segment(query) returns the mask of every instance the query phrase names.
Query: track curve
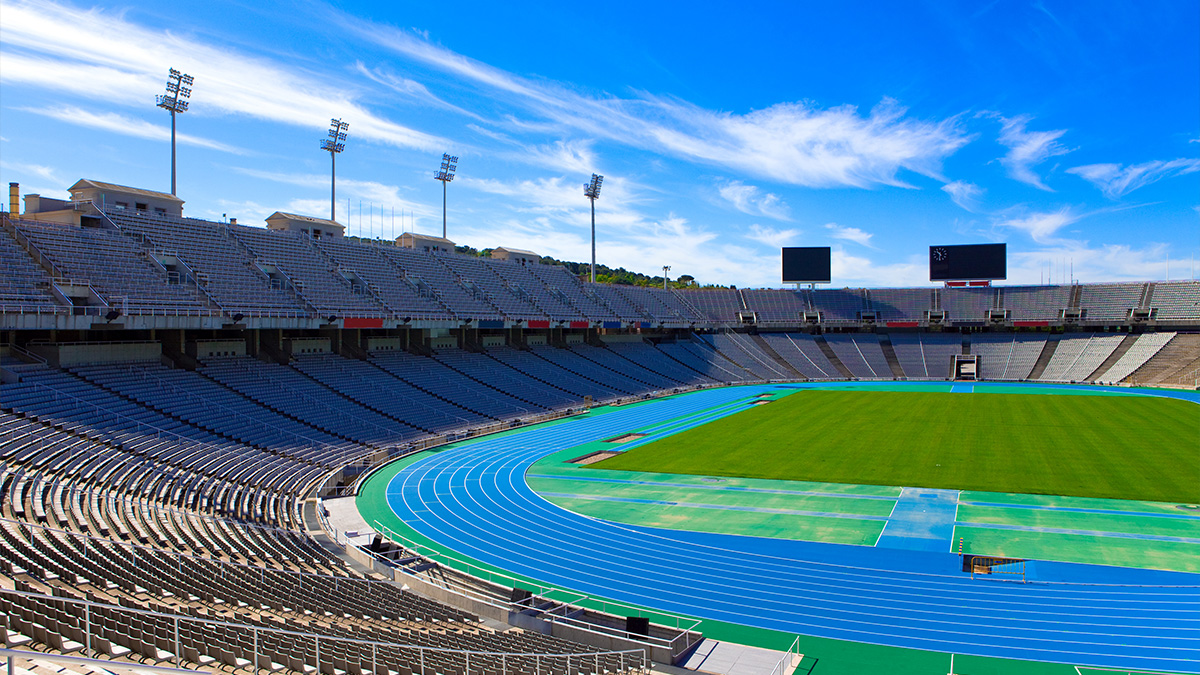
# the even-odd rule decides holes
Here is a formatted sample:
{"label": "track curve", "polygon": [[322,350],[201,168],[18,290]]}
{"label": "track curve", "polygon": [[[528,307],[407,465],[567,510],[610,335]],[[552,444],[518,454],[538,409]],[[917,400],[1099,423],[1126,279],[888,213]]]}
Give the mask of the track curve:
{"label": "track curve", "polygon": [[[747,405],[751,397],[776,387],[765,385],[708,390],[554,424],[488,437],[451,447],[402,469],[387,485],[387,500],[395,515],[418,532],[462,554],[516,573],[585,593],[675,613],[819,637],[963,654],[1097,666],[1200,673],[1200,575],[1173,575],[1185,584],[1144,586],[987,582],[907,563],[890,564],[885,550],[626,526],[575,514],[546,501],[526,485],[525,472],[535,461],[552,452],[687,416],[697,424]],[[820,556],[821,546],[837,555]]]}

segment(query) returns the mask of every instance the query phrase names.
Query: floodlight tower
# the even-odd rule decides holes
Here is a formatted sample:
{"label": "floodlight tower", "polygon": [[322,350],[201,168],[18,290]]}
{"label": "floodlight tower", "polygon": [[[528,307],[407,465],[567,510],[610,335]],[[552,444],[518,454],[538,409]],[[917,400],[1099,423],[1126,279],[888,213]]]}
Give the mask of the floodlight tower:
{"label": "floodlight tower", "polygon": [[591,203],[591,282],[596,283],[595,229],[595,208],[594,204],[595,200],[599,198],[603,180],[603,176],[593,173],[591,179],[590,183],[584,185],[584,193]]}
{"label": "floodlight tower", "polygon": [[671,266],[665,264],[662,268],[664,273],[664,290],[668,290],[667,279],[667,273],[671,270]]}
{"label": "floodlight tower", "polygon": [[336,155],[341,153],[345,146],[344,142],[347,138],[348,124],[340,119],[331,119],[327,138],[321,140],[321,149],[329,152],[331,156],[331,216],[330,220],[336,222]]}
{"label": "floodlight tower", "polygon": [[156,96],[156,106],[167,110],[171,115],[171,194],[175,196],[177,187],[176,182],[176,114],[185,112],[188,110],[191,87],[195,78],[171,67],[168,77],[165,94]]}
{"label": "floodlight tower", "polygon": [[447,238],[446,213],[446,185],[454,179],[458,160],[458,156],[451,156],[444,152],[439,171],[435,173],[435,179],[443,182],[443,239]]}

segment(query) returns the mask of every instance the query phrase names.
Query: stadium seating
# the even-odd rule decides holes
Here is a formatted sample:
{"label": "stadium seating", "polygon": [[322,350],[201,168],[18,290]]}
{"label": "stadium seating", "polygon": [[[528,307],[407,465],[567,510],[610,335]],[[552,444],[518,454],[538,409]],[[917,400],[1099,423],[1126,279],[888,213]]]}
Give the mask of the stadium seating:
{"label": "stadium seating", "polygon": [[762,335],[774,352],[807,378],[813,380],[838,379],[840,374],[836,367],[821,350],[812,336],[805,334],[777,333],[767,333]]}
{"label": "stadium seating", "polygon": [[1097,380],[1107,383],[1117,383],[1126,381],[1129,376],[1170,343],[1176,335],[1173,331],[1164,333],[1151,333],[1138,336],[1134,344],[1114,363],[1106,370],[1098,374]]}
{"label": "stadium seating", "polygon": [[21,247],[8,229],[0,228],[0,266],[6,271],[0,277],[0,306],[5,307],[4,311],[20,311],[53,309],[56,305],[55,299],[49,290],[51,278],[44,269],[37,265]]}
{"label": "stadium seating", "polygon": [[1038,379],[1044,381],[1084,381],[1114,351],[1124,338],[1120,335],[1090,335],[1081,337],[1065,337],[1060,340],[1047,366]]}
{"label": "stadium seating", "polygon": [[891,344],[906,377],[913,379],[947,379],[950,375],[953,355],[961,354],[961,336],[918,333],[892,333],[890,337]]}
{"label": "stadium seating", "polygon": [[842,334],[833,334],[825,337],[826,341],[840,360],[849,370],[854,377],[866,379],[891,379],[893,374],[880,345],[879,338],[874,335]]}
{"label": "stadium seating", "polygon": [[1023,380],[1029,377],[1046,344],[1046,340],[1044,336],[1017,334],[990,334],[972,335],[970,339],[971,354],[978,356],[978,375],[981,379],[992,380]]}

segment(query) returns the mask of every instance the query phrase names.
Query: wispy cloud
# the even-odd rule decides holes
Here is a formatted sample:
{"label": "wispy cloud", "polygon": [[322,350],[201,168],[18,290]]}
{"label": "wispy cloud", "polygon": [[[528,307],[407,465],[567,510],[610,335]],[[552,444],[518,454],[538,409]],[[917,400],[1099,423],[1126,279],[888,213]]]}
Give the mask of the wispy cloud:
{"label": "wispy cloud", "polygon": [[30,164],[0,160],[0,168],[36,176],[51,183],[62,183],[62,182],[52,167],[35,164]]}
{"label": "wispy cloud", "polygon": [[901,170],[937,177],[944,159],[970,140],[957,117],[938,121],[913,119],[897,101],[885,99],[866,114],[849,105],[823,109],[804,102],[781,103],[743,114],[708,110],[682,100],[641,94],[631,98],[584,94],[559,84],[522,78],[431,43],[412,32],[379,25],[365,25],[341,15],[341,27],[363,39],[493,91],[495,95],[546,121],[510,120],[516,129],[545,131],[558,127],[693,161],[708,163],[787,183],[812,187],[902,185]]}
{"label": "wispy cloud", "polygon": [[53,90],[87,98],[101,105],[113,105],[112,101],[149,100],[163,89],[167,62],[196,77],[191,109],[198,115],[241,115],[304,127],[325,128],[329,117],[343,117],[352,122],[352,131],[360,138],[406,148],[435,150],[446,144],[442,139],[404,126],[374,114],[355,99],[355,94],[335,81],[301,74],[295,67],[241,53],[224,45],[208,44],[167,31],[149,29],[126,20],[123,15],[52,2],[15,0],[4,3],[5,48],[1,55],[0,84],[17,84]]}
{"label": "wispy cloud", "polygon": [[1165,244],[1152,242],[1140,247],[1125,245],[1103,245],[1093,246],[1089,242],[1071,240],[1056,245],[1027,250],[1009,251],[1008,282],[1020,284],[1038,283],[1050,277],[1056,281],[1061,278],[1059,270],[1070,271],[1076,279],[1082,282],[1096,282],[1157,279],[1165,278],[1165,262],[1169,247]]}
{"label": "wispy cloud", "polygon": [[[386,207],[415,213],[418,218],[436,216],[440,223],[441,212],[440,205],[434,206],[411,201],[403,197],[399,186],[339,176],[337,183],[339,201],[349,199],[354,203],[354,211],[358,211],[357,202],[361,201],[379,207]],[[243,167],[234,167],[233,171],[252,178],[317,190],[328,190],[330,177],[324,175],[291,173],[261,170]],[[310,199],[300,198],[277,208],[309,215],[318,215],[329,211],[329,200],[320,198]],[[344,209],[339,208],[340,215]],[[345,206],[343,201],[339,206]]]}
{"label": "wispy cloud", "polygon": [[1119,164],[1095,164],[1071,168],[1066,172],[1077,175],[1089,181],[1102,191],[1105,196],[1111,199],[1117,199],[1133,191],[1166,178],[1192,173],[1200,170],[1200,159],[1177,159],[1168,161],[1157,160],[1124,167]]}
{"label": "wispy cloud", "polygon": [[1067,130],[1041,131],[1027,131],[1026,126],[1033,118],[1025,115],[1012,118],[1001,118],[1002,126],[999,138],[1000,143],[1010,149],[1000,161],[1006,168],[1012,178],[1046,191],[1052,191],[1032,168],[1050,158],[1068,153],[1070,150],[1059,143],[1058,139],[1065,134]]}
{"label": "wispy cloud", "polygon": [[1029,236],[1034,242],[1041,244],[1049,244],[1058,243],[1063,241],[1055,237],[1059,230],[1080,220],[1082,216],[1076,213],[1069,207],[1063,207],[1056,211],[1030,213],[1026,215],[1014,217],[1003,217],[994,223],[998,227],[1022,232]]}
{"label": "wispy cloud", "polygon": [[599,171],[595,154],[592,149],[592,143],[588,141],[560,141],[548,144],[525,146],[522,151],[508,155],[511,159],[546,168],[588,176],[593,172]]}
{"label": "wispy cloud", "polygon": [[[24,111],[47,117],[71,124],[108,131],[113,133],[152,140],[167,140],[171,137],[169,127],[154,124],[147,121],[109,112],[96,112],[72,106],[62,106],[50,108],[17,108]],[[177,143],[207,148],[238,155],[249,154],[244,149],[209,139],[187,134],[177,133]]]}
{"label": "wispy cloud", "polygon": [[856,227],[847,227],[841,226],[835,223],[829,223],[824,226],[830,232],[830,236],[836,239],[852,241],[866,247],[874,248],[871,244],[871,240],[874,235],[866,232]]}
{"label": "wispy cloud", "polygon": [[974,213],[978,211],[978,200],[983,195],[984,190],[975,184],[959,180],[944,185],[941,189],[949,195],[954,203],[965,210]]}
{"label": "wispy cloud", "polygon": [[759,224],[753,224],[749,226],[746,238],[764,244],[773,248],[779,248],[790,244],[795,238],[801,234],[800,230],[792,228],[784,229],[777,229],[767,226],[763,226]]}
{"label": "wispy cloud", "polygon": [[739,211],[751,215],[761,215],[780,220],[789,220],[789,208],[782,198],[776,194],[762,191],[757,186],[747,185],[740,181],[729,181],[718,186],[718,192],[719,196]]}

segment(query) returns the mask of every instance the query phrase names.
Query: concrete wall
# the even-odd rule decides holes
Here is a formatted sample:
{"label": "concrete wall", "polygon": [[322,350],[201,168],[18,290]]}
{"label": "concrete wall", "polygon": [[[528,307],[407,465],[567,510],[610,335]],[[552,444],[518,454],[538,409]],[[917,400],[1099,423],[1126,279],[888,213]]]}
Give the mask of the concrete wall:
{"label": "concrete wall", "polygon": [[160,362],[162,357],[162,345],[157,342],[117,342],[115,343],[96,343],[32,344],[27,347],[30,351],[44,358],[54,367],[69,367],[87,364],[97,364],[121,362]]}
{"label": "concrete wall", "polygon": [[194,358],[199,359],[227,356],[245,356],[247,352],[245,340],[199,340],[188,343],[187,353]]}
{"label": "concrete wall", "polygon": [[291,355],[321,353],[331,353],[331,340],[328,338],[292,338],[284,340],[284,348],[286,352]]}
{"label": "concrete wall", "polygon": [[401,339],[396,337],[389,337],[381,338],[369,337],[367,340],[367,351],[371,352],[382,351],[399,351],[403,350],[403,344]]}

